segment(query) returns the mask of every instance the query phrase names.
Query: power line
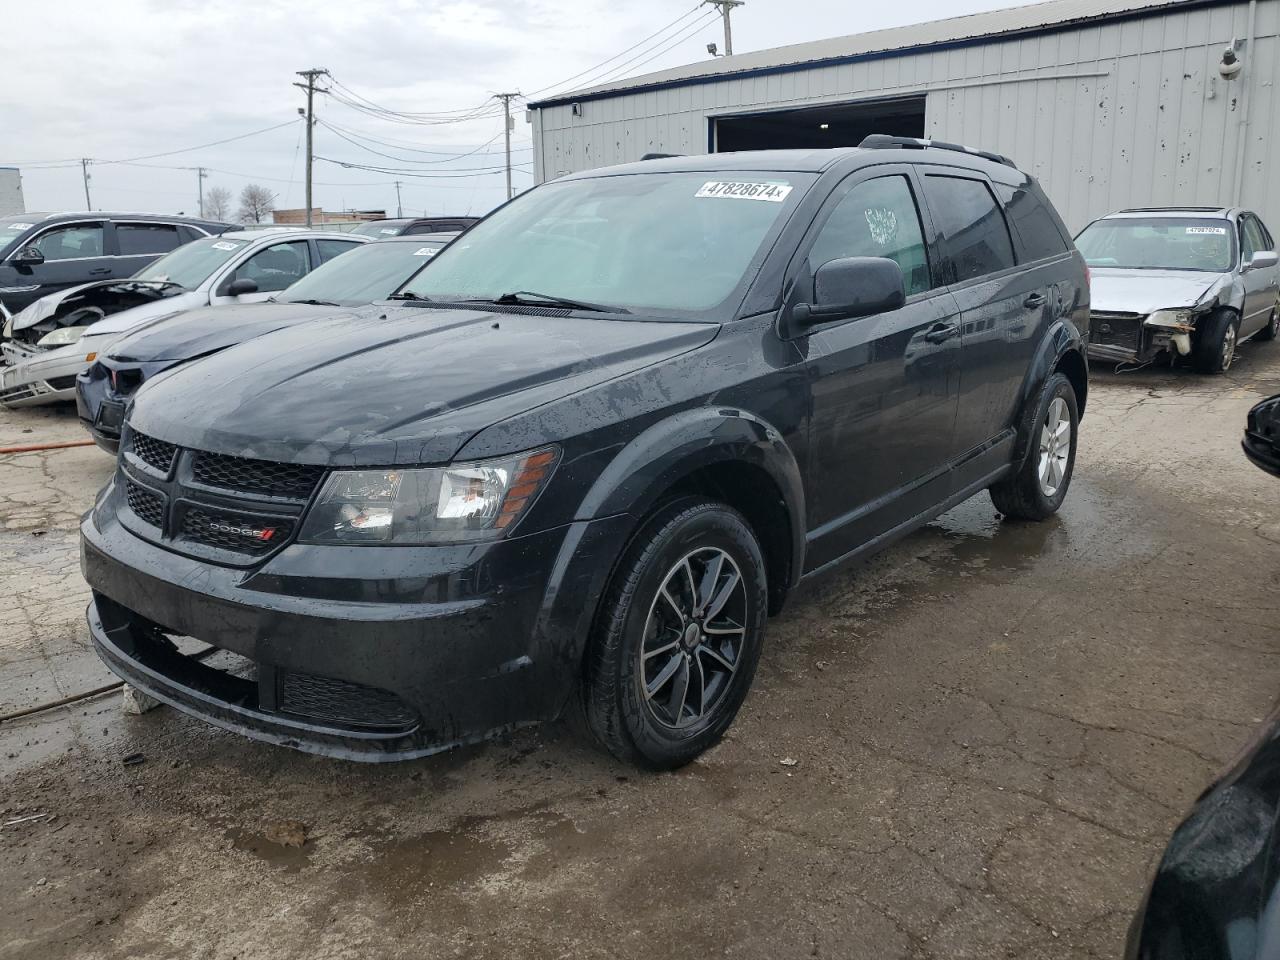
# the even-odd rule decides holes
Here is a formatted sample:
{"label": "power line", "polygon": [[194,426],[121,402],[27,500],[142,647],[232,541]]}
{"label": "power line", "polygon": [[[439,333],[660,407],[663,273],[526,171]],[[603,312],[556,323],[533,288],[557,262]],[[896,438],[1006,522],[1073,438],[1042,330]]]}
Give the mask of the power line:
{"label": "power line", "polygon": [[[419,171],[382,167],[335,159],[317,155],[314,159],[349,169],[354,169],[391,175],[421,179],[464,179],[469,176],[482,175],[490,175],[502,172],[506,169],[505,165],[482,168],[467,168],[459,171],[426,173]],[[532,173],[518,168],[532,166],[532,161],[512,165],[519,172]]]}
{"label": "power line", "polygon": [[591,85],[615,82],[631,75],[640,68],[657,59],[693,37],[718,17],[713,11],[708,11],[704,16],[674,38],[671,42],[643,60],[636,61],[640,57],[652,52],[651,48],[592,81]]}
{"label": "power line", "polygon": [[368,146],[349,136],[340,129],[324,120],[316,120],[319,124],[349,143],[378,156],[399,162],[421,165],[434,165],[451,163],[455,160],[478,154],[486,147],[493,144],[503,133],[495,134],[490,140],[473,150],[466,153],[448,155],[448,159],[422,160],[385,153]]}
{"label": "power line", "polygon": [[[480,154],[485,147],[493,143],[500,134],[496,135],[484,144],[464,152],[423,149],[420,144],[377,137],[370,134],[333,123],[319,118],[317,122],[337,133],[346,134],[360,141],[410,152],[455,159]],[[532,140],[516,142],[528,143],[528,147],[515,148],[521,150],[532,150]]]}
{"label": "power line", "polygon": [[[119,159],[105,159],[83,158],[94,164],[103,165],[126,164],[144,160],[155,159],[199,150],[256,136],[292,125],[298,122],[295,118],[283,123],[242,134],[194,146],[142,156]],[[81,165],[82,157],[72,160],[16,162],[11,160],[12,165],[30,169],[45,169],[68,168]]]}

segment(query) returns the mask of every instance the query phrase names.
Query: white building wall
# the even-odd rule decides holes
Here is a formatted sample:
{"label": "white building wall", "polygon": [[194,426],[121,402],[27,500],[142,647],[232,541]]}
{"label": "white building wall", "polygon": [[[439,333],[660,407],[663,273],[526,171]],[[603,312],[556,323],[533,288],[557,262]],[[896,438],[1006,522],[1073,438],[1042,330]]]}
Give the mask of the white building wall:
{"label": "white building wall", "polygon": [[0,167],[0,216],[7,216],[26,212],[22,189],[20,171],[13,167]]}
{"label": "white building wall", "polygon": [[1280,0],[1257,0],[1252,40],[1241,53],[1245,70],[1229,82],[1217,73],[1223,47],[1249,33],[1248,1],[1177,11],[1011,39],[765,75],[731,78],[583,101],[579,118],[567,104],[532,111],[536,175],[539,182],[570,172],[635,160],[648,152],[707,153],[711,117],[926,93],[926,135],[1006,154],[1039,178],[1073,231],[1102,214],[1125,206],[1237,203],[1256,209],[1280,236],[1280,167],[1271,161],[1269,145],[1280,130]]}

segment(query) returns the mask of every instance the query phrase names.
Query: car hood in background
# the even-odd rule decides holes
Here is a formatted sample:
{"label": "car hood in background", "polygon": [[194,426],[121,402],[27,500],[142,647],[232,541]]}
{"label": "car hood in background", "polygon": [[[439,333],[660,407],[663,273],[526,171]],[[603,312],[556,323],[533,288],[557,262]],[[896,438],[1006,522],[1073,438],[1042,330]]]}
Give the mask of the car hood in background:
{"label": "car hood in background", "polygon": [[[525,314],[385,305],[379,308],[285,328],[180,368],[145,384],[134,403],[130,423],[139,431],[179,445],[245,457],[340,466],[381,466],[448,462],[471,436],[488,425],[700,346],[715,337],[719,325]],[[572,433],[578,425],[564,424],[563,433]]]}
{"label": "car hood in background", "polygon": [[115,360],[143,362],[188,360],[215,352],[291,324],[322,318],[337,313],[350,311],[340,307],[268,302],[253,304],[203,307],[188,311],[126,334],[112,343],[108,356]]}
{"label": "car hood in background", "polygon": [[163,284],[142,282],[126,279],[92,282],[72,287],[43,297],[14,316],[13,330],[28,329],[45,319],[61,312],[66,313],[88,306],[102,306],[130,290],[152,288],[160,299],[144,304],[149,306],[157,302],[170,301],[185,294],[177,288],[165,289]]}
{"label": "car hood in background", "polygon": [[1157,310],[1195,306],[1212,286],[1230,275],[1220,273],[1173,270],[1134,269],[1091,267],[1090,297],[1092,311],[1097,312],[1109,312],[1147,314]]}

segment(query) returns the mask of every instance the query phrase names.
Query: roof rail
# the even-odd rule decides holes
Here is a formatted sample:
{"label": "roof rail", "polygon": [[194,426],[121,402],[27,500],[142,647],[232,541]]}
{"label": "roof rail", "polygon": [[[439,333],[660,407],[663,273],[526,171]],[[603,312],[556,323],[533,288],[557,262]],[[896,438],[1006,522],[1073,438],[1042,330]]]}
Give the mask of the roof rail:
{"label": "roof rail", "polygon": [[964,153],[979,157],[1011,167],[1016,167],[1015,163],[1006,156],[961,145],[935,140],[892,136],[883,134],[873,134],[868,136],[858,145],[861,149],[941,149]]}
{"label": "roof rail", "polygon": [[645,153],[640,159],[644,161],[671,158],[678,158],[685,155],[670,153],[661,153],[655,152],[653,153]]}
{"label": "roof rail", "polygon": [[1169,206],[1136,207],[1121,209],[1118,213],[1142,213],[1165,212],[1193,212],[1216,213],[1225,213],[1232,208],[1220,206],[1206,206],[1188,205],[1184,206],[1173,205]]}

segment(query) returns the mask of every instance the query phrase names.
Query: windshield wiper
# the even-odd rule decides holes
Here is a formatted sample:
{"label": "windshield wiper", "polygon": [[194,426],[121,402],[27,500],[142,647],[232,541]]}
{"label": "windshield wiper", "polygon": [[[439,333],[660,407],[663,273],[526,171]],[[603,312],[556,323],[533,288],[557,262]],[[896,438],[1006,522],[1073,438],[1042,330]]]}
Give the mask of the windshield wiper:
{"label": "windshield wiper", "polygon": [[341,306],[337,302],[319,299],[301,299],[297,300],[279,301],[290,303],[323,306]]}
{"label": "windshield wiper", "polygon": [[631,312],[624,308],[577,300],[533,291],[523,290],[503,294],[491,301],[496,304],[507,305],[530,305],[549,304],[566,308],[597,312],[618,313],[625,314]]}
{"label": "windshield wiper", "polygon": [[433,302],[431,299],[407,290],[391,294],[385,298],[388,300],[398,300],[422,302]]}

